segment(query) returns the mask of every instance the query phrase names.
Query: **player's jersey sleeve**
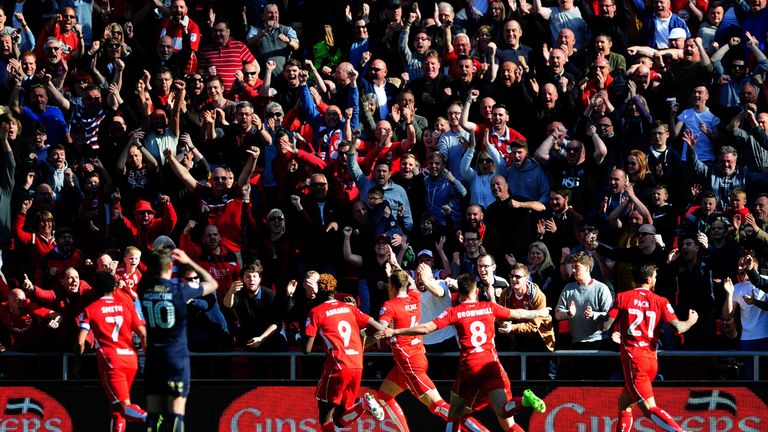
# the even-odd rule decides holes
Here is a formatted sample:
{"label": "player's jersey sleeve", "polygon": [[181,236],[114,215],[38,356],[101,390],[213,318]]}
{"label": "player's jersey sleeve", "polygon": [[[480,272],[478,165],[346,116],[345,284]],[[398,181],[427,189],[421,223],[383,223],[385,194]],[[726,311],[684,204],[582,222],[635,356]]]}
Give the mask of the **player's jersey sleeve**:
{"label": "player's jersey sleeve", "polygon": [[395,318],[395,304],[391,301],[387,301],[381,307],[379,316],[379,320],[389,324],[389,328],[394,328],[393,322]]}
{"label": "player's jersey sleeve", "polygon": [[91,329],[91,320],[90,307],[86,307],[80,315],[78,320],[79,328],[83,330],[90,331]]}
{"label": "player's jersey sleeve", "polygon": [[496,303],[488,303],[491,305],[493,313],[495,318],[505,320],[510,319],[511,309],[502,306]]}
{"label": "player's jersey sleeve", "polygon": [[310,313],[307,319],[305,330],[306,336],[311,337],[316,336],[318,332],[318,328],[317,315],[313,309]]}
{"label": "player's jersey sleeve", "polygon": [[672,306],[666,298],[658,295],[657,304],[657,310],[661,317],[664,322],[669,322],[678,319]]}
{"label": "player's jersey sleeve", "polygon": [[617,295],[617,296],[608,312],[607,311],[607,316],[615,320],[618,316],[619,312],[619,296],[621,295]]}
{"label": "player's jersey sleeve", "polygon": [[350,305],[356,321],[357,325],[360,329],[364,329],[368,324],[371,319],[371,317],[358,309],[356,306]]}
{"label": "player's jersey sleeve", "polygon": [[442,312],[433,322],[437,327],[439,329],[446,327],[454,323],[456,318],[455,309],[451,307]]}

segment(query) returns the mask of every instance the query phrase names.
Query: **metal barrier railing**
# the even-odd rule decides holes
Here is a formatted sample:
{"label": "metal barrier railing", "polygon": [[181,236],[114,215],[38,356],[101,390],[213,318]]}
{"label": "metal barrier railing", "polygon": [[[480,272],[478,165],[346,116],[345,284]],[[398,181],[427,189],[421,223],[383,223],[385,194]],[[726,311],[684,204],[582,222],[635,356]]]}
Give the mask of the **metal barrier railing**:
{"label": "metal barrier railing", "polygon": [[[565,358],[570,357],[617,357],[618,353],[613,351],[591,350],[559,350],[552,352],[498,352],[500,358],[520,358],[520,379],[525,381],[528,377],[528,362],[530,358],[549,357]],[[670,351],[659,350],[658,357],[696,357],[719,358],[753,358],[753,376],[752,381],[760,381],[760,358],[768,358],[768,352],[764,351],[682,351],[678,350]],[[231,358],[242,357],[289,357],[290,363],[290,380],[294,381],[297,377],[297,358],[310,357],[325,357],[325,353],[315,352],[308,354],[297,352],[272,352],[268,353],[250,352],[239,352],[194,352],[190,354],[192,358],[219,357],[227,357]],[[61,358],[61,379],[65,381],[70,380],[69,372],[71,360],[76,356],[71,353],[30,353],[4,352],[0,354],[0,359],[6,357]],[[427,357],[459,357],[459,352],[446,352],[444,353],[427,353]],[[385,352],[366,352],[365,357],[391,357],[391,353]],[[91,357],[95,354],[85,354],[86,357]]]}

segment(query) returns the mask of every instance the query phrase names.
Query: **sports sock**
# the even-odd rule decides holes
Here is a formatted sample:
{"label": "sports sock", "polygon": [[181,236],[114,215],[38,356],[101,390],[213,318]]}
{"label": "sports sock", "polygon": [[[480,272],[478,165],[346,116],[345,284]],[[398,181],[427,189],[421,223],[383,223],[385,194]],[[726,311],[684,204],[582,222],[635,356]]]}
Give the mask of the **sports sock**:
{"label": "sports sock", "polygon": [[523,401],[522,403],[523,397],[514,397],[504,405],[504,411],[501,415],[501,417],[506,418],[512,417],[512,416],[520,411],[524,408]]}
{"label": "sports sock", "polygon": [[185,432],[184,423],[184,414],[173,414],[171,421],[171,423],[169,428],[169,432]]}
{"label": "sports sock", "polygon": [[460,430],[461,418],[459,417],[448,417],[447,419],[447,423],[445,431],[448,432],[459,432]]}
{"label": "sports sock", "polygon": [[135,404],[129,404],[121,407],[122,413],[126,420],[133,422],[142,423],[146,421],[147,417],[147,412],[142,409],[142,408]]}
{"label": "sports sock", "polygon": [[627,411],[620,411],[618,421],[616,427],[615,432],[630,432],[632,429],[633,421],[633,417],[631,412]]}
{"label": "sports sock", "polygon": [[465,417],[461,424],[461,432],[491,432],[486,428],[476,419],[473,417],[469,416]]}
{"label": "sports sock", "polygon": [[113,411],[111,414],[111,426],[110,428],[111,432],[124,432],[126,428],[126,422],[122,415],[117,411]]}
{"label": "sports sock", "polygon": [[448,417],[448,414],[450,406],[446,401],[442,399],[429,405],[429,411],[438,416],[442,419],[447,421]]}
{"label": "sports sock", "polygon": [[649,410],[649,417],[651,420],[665,431],[674,432],[682,432],[681,428],[671,416],[671,415],[664,410],[658,407],[654,407]]}
{"label": "sports sock", "polygon": [[392,396],[382,392],[378,392],[376,396],[379,400],[386,414],[395,425],[399,432],[410,432],[404,413],[400,405]]}
{"label": "sports sock", "polygon": [[506,432],[526,432],[516,423],[515,423],[509,428],[508,428]]}
{"label": "sports sock", "polygon": [[149,412],[147,418],[147,432],[159,432],[161,423],[161,417],[159,413],[153,413]]}
{"label": "sports sock", "polygon": [[353,406],[345,411],[337,420],[338,426],[343,428],[346,427],[359,418],[365,411],[362,399],[359,399]]}

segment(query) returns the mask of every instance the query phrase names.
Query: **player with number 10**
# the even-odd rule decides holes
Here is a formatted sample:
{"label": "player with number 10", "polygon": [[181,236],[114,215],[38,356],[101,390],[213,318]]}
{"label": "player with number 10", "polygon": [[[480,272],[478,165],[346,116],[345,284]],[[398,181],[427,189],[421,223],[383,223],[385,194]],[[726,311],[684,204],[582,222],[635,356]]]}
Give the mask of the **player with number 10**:
{"label": "player with number 10", "polygon": [[[190,375],[190,363],[187,342],[187,304],[191,299],[199,298],[212,293],[217,289],[218,284],[208,272],[193,261],[182,250],[160,247],[150,255],[147,272],[140,281],[138,293],[147,328],[147,341],[145,375],[145,387],[147,395],[147,432],[159,432],[161,423],[165,423],[162,430],[172,432],[183,432],[186,400],[189,393]],[[172,279],[174,262],[179,265],[188,265],[200,276],[200,282],[179,282]]]}

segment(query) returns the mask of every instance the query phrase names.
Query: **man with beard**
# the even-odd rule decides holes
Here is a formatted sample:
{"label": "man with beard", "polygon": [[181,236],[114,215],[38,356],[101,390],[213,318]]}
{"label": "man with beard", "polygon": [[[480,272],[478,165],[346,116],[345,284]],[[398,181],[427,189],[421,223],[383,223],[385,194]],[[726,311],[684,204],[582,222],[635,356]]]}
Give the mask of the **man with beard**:
{"label": "man with beard", "polygon": [[429,50],[424,54],[422,65],[423,76],[419,78],[413,79],[407,84],[406,88],[414,93],[416,109],[426,118],[433,119],[445,112],[445,104],[449,97],[444,91],[451,79],[443,74],[439,56],[436,50]]}
{"label": "man with beard", "polygon": [[177,55],[183,62],[179,62],[181,67],[175,77],[180,77],[184,74],[194,73],[197,69],[197,59],[196,54],[199,49],[201,34],[200,27],[193,21],[189,18],[187,5],[185,0],[173,0],[170,7],[171,15],[163,21],[160,33],[160,44],[164,43],[164,38],[169,37],[172,43],[172,53]]}
{"label": "man with beard", "polygon": [[415,33],[415,37],[413,41],[413,52],[408,45],[410,34],[410,30],[416,20],[420,18],[417,9],[416,13],[411,12],[408,17],[404,22],[403,29],[399,37],[399,50],[409,76],[409,80],[413,80],[421,77],[425,75],[423,68],[424,55],[430,50],[432,44],[431,39],[427,31],[423,29],[418,29]]}
{"label": "man with beard", "polygon": [[540,211],[544,210],[544,206],[537,201],[525,202],[512,197],[508,183],[502,175],[495,175],[491,181],[491,192],[496,200],[487,208],[485,220],[487,225],[494,228],[500,235],[500,243],[504,247],[497,256],[512,254],[518,260],[523,261],[527,255],[528,246],[532,240],[533,229],[530,208],[533,203],[537,208],[541,205]]}

